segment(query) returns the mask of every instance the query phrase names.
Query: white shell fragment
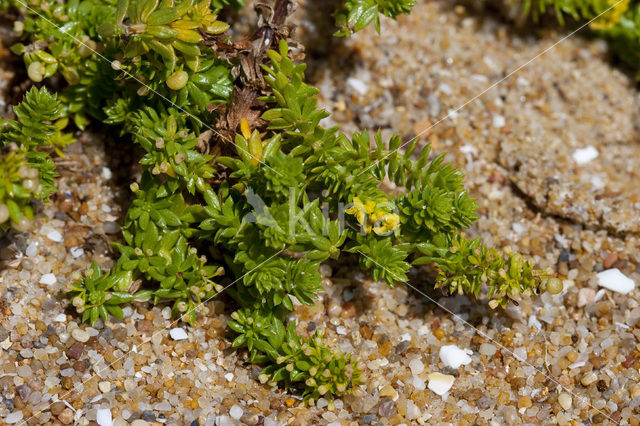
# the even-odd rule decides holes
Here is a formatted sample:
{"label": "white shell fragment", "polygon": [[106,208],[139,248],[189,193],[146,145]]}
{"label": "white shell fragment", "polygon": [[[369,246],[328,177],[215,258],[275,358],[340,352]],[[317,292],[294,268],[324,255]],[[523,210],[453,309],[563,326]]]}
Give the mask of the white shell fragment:
{"label": "white shell fragment", "polygon": [[626,294],[632,291],[635,287],[635,282],[620,272],[620,270],[616,268],[612,268],[601,272],[597,274],[598,282],[600,286],[613,291]]}

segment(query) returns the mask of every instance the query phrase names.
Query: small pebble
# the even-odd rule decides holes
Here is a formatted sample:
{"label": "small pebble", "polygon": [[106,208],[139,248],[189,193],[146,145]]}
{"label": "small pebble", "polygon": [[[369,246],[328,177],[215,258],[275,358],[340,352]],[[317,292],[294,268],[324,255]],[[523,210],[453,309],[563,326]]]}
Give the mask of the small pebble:
{"label": "small pebble", "polygon": [[84,249],[81,247],[74,247],[70,248],[70,254],[75,258],[81,257],[84,253]]}
{"label": "small pebble", "polygon": [[620,270],[616,268],[612,268],[601,272],[597,274],[598,282],[600,286],[619,293],[626,294],[632,291],[635,287],[635,282],[620,272]]}
{"label": "small pebble", "polygon": [[111,383],[107,381],[100,381],[98,385],[100,391],[104,393],[110,392],[111,388]]}
{"label": "small pebble", "polygon": [[17,423],[23,419],[23,415],[22,411],[18,410],[13,412],[9,414],[4,418],[4,422],[8,424],[13,424]]}
{"label": "small pebble", "polygon": [[440,348],[439,355],[440,359],[446,367],[449,367],[455,369],[459,368],[462,365],[468,365],[472,361],[470,357],[467,352],[459,348],[455,345],[445,345]]}
{"label": "small pebble", "polygon": [[582,165],[586,164],[590,162],[599,156],[599,152],[596,148],[592,146],[588,146],[588,147],[574,151],[573,156],[572,154],[574,160],[577,164]]}
{"label": "small pebble", "polygon": [[564,410],[569,410],[572,406],[572,398],[569,394],[562,392],[558,397],[558,401],[561,406]]}
{"label": "small pebble", "polygon": [[497,347],[492,344],[488,343],[482,343],[479,349],[479,353],[486,356],[491,357],[497,352]]}
{"label": "small pebble", "polygon": [[428,374],[428,388],[434,392],[439,395],[443,395],[449,391],[453,385],[455,379],[453,376],[449,375],[442,374],[438,372]]}
{"label": "small pebble", "polygon": [[415,358],[410,361],[409,366],[413,375],[417,375],[423,372],[424,370],[424,365],[420,359],[416,358]]}
{"label": "small pebble", "polygon": [[184,329],[180,328],[174,328],[170,330],[170,335],[173,340],[184,340],[188,338],[188,336]]}
{"label": "small pebble", "polygon": [[231,408],[229,413],[231,417],[237,420],[238,420],[242,417],[243,413],[243,409],[239,406],[237,405],[233,405]]}
{"label": "small pebble", "polygon": [[57,281],[56,276],[52,273],[48,273],[42,275],[39,281],[40,284],[48,285],[52,285],[56,283]]}
{"label": "small pebble", "polygon": [[71,336],[77,341],[83,343],[87,342],[89,340],[90,336],[85,330],[79,328],[75,328],[71,333]]}
{"label": "small pebble", "polygon": [[584,386],[588,386],[593,383],[597,380],[597,376],[594,372],[590,372],[588,373],[582,377],[581,382]]}
{"label": "small pebble", "polygon": [[52,230],[46,235],[49,240],[56,242],[62,242],[63,240],[63,236],[56,230]]}
{"label": "small pebble", "polygon": [[113,426],[113,422],[112,415],[110,409],[98,409],[96,413],[96,422],[97,422],[99,426]]}

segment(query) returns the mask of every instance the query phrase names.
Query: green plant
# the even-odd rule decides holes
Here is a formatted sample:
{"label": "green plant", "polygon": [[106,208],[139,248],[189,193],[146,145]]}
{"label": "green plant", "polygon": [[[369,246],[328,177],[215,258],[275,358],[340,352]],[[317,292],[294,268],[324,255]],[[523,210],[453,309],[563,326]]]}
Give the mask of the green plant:
{"label": "green plant", "polygon": [[342,8],[335,12],[335,19],[336,25],[339,29],[333,34],[336,36],[349,36],[354,33],[361,30],[373,22],[378,33],[380,32],[380,16],[381,14],[395,19],[399,14],[408,14],[415,4],[415,0],[346,0]]}
{"label": "green plant", "polygon": [[560,24],[564,25],[566,17],[579,21],[592,20],[589,25],[590,30],[595,34],[609,41],[614,54],[634,70],[640,73],[638,66],[640,62],[640,2],[632,0],[522,0],[523,13],[532,15],[536,20],[548,10],[554,11]]}
{"label": "green plant", "polygon": [[25,231],[30,228],[33,217],[32,199],[47,200],[50,194],[54,191],[55,166],[48,152],[55,151],[61,154],[61,149],[73,142],[72,136],[62,132],[68,121],[63,115],[61,104],[55,95],[50,94],[47,90],[33,88],[26,93],[22,102],[13,108],[16,120],[0,120],[0,230],[8,230],[8,221],[16,231]]}
{"label": "green plant", "polygon": [[[260,80],[246,74],[247,64],[232,55],[219,58],[209,43],[234,51],[234,45],[215,35],[227,27],[213,17],[221,3],[141,0],[96,3],[92,0],[53,3],[45,8],[60,8],[54,17],[67,16],[77,32],[62,34],[42,16],[27,9],[24,42],[13,50],[24,55],[28,67],[33,50],[55,49],[76,37],[101,47],[80,58],[61,58],[54,72],[75,69],[63,93],[64,110],[75,115],[76,123],[84,126],[88,115],[120,129],[144,150],[141,181],[130,184],[135,198],[127,212],[122,233],[124,242],[116,244],[121,256],[108,274],[96,264],[67,288],[70,299],[84,320],[92,323],[109,315],[121,316],[120,304],[132,301],[171,302],[174,316],[196,325],[198,313],[207,314],[205,302],[227,288],[238,305],[228,324],[237,334],[232,346],[247,349],[251,362],[265,365],[259,380],[269,384],[303,385],[305,401],[342,395],[360,383],[360,372],[350,355],[333,351],[324,344],[322,330],[309,337],[299,336],[289,318],[296,302],[312,305],[322,289],[319,263],[353,253],[376,280],[385,280],[390,286],[406,280],[411,265],[432,264],[440,269],[438,284],[449,292],[464,292],[478,297],[483,283],[487,285],[491,307],[543,290],[560,291],[559,282],[516,255],[482,247],[477,240],[468,240],[462,233],[476,218],[476,204],[463,188],[463,175],[440,156],[432,157],[428,148],[418,153],[416,140],[400,153],[401,139],[396,135],[386,142],[378,132],[372,139],[366,131],[349,138],[334,128],[324,128],[319,123],[330,114],[317,107],[317,89],[304,83],[305,65],[293,63],[286,40],[279,40],[276,50],[251,52],[262,71]],[[410,3],[379,2],[382,12],[408,11]],[[393,195],[380,188],[386,178],[405,190]],[[209,123],[233,136],[233,141],[222,137]],[[239,75],[232,93],[231,75]],[[246,92],[256,95],[248,106]],[[86,16],[77,11],[96,8]]]}

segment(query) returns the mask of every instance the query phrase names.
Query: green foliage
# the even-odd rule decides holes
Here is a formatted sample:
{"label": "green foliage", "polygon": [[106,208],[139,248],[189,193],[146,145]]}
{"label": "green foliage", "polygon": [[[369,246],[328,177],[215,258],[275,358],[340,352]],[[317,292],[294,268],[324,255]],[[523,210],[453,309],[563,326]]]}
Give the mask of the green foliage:
{"label": "green foliage", "polygon": [[378,33],[380,32],[380,14],[396,19],[397,15],[410,13],[412,8],[415,4],[415,0],[346,0],[342,9],[336,11],[335,15],[336,25],[340,29],[333,35],[338,36],[349,36],[355,32],[359,31],[373,22]]}
{"label": "green foliage", "polygon": [[555,13],[560,24],[564,25],[566,18],[569,17],[576,21],[594,20],[589,24],[591,31],[610,42],[614,54],[634,70],[640,74],[639,64],[640,60],[640,2],[633,0],[523,0],[522,5],[524,13],[533,15],[534,19],[538,19],[540,15],[550,10]]}
{"label": "green foliage", "polygon": [[12,227],[19,231],[26,231],[30,226],[30,221],[34,218],[31,199],[47,200],[50,194],[55,191],[54,181],[55,175],[55,166],[47,151],[54,150],[61,154],[60,150],[74,141],[71,135],[61,132],[67,126],[67,120],[63,115],[61,104],[55,95],[50,94],[45,88],[39,89],[33,88],[26,93],[22,102],[14,107],[15,120],[0,120],[0,229],[5,230],[9,227],[5,224],[10,221]]}
{"label": "green foliage", "polygon": [[[223,64],[210,49],[201,49],[199,42],[205,37],[213,37],[227,30],[228,24],[218,21],[209,1],[179,0],[139,0],[135,1],[97,0],[73,0],[62,2],[44,0],[23,9],[25,21],[19,25],[24,41],[12,47],[13,52],[23,56],[30,79],[37,83],[59,72],[69,85],[61,94],[65,109],[73,116],[77,126],[83,129],[90,115],[110,123],[124,123],[130,115],[144,105],[157,109],[169,101],[182,111],[197,115],[203,112],[207,105],[227,99],[231,92],[231,79],[229,67]],[[20,7],[22,1],[12,0]]]}
{"label": "green foliage", "polygon": [[[297,304],[313,305],[321,290],[320,262],[339,258],[344,252],[356,255],[362,268],[391,285],[404,281],[411,266],[428,263],[439,268],[438,286],[478,296],[481,284],[487,284],[492,307],[548,287],[547,277],[516,255],[505,256],[465,240],[459,233],[476,219],[476,205],[463,188],[463,175],[440,157],[431,158],[428,147],[417,154],[417,140],[402,153],[400,136],[384,141],[379,131],[373,138],[365,131],[349,136],[319,123],[330,114],[317,107],[317,89],[304,83],[305,64],[293,64],[286,41],[266,54],[270,63],[262,66],[267,89],[261,98],[262,121],[242,118],[233,143],[206,138],[204,123],[212,122],[211,104],[230,101],[232,63],[220,59],[204,42],[228,28],[214,14],[228,2],[153,0],[74,0],[55,2],[45,0],[37,5],[44,17],[25,9],[24,41],[13,50],[23,55],[32,80],[40,80],[59,72],[68,83],[61,96],[63,108],[39,108],[41,114],[72,114],[80,127],[90,117],[121,126],[122,132],[142,148],[142,179],[130,185],[135,197],[127,213],[122,233],[124,242],[116,244],[121,256],[108,274],[95,264],[68,288],[72,303],[86,322],[122,316],[121,304],[136,301],[171,303],[174,316],[195,325],[199,315],[207,313],[206,302],[226,288],[238,305],[228,326],[237,333],[232,346],[246,349],[252,362],[266,365],[259,380],[288,387],[304,384],[305,401],[342,395],[360,383],[360,373],[350,355],[332,351],[324,344],[322,330],[309,337],[299,336],[290,317]],[[409,11],[413,1],[348,1],[342,25],[347,32],[378,19],[379,12],[393,17]],[[51,145],[54,125],[39,136],[43,128],[15,124],[8,127],[32,134]],[[405,190],[396,195],[384,191],[381,182],[388,179]],[[80,49],[71,48],[79,39],[83,43]],[[26,117],[37,111],[24,107]],[[53,25],[65,25],[65,34]],[[231,283],[225,288],[218,281]]]}

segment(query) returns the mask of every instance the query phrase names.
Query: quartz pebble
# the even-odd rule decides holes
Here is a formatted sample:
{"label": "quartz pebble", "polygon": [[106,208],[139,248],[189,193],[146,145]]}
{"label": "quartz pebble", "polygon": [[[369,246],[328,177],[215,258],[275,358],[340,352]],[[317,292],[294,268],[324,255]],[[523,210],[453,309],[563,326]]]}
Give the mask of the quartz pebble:
{"label": "quartz pebble", "polygon": [[56,283],[57,281],[56,276],[52,273],[48,273],[42,275],[39,281],[40,284],[48,285],[52,285]]}
{"label": "quartz pebble", "polygon": [[229,413],[231,417],[237,420],[238,420],[242,417],[243,413],[243,409],[238,405],[233,405],[231,408]]}
{"label": "quartz pebble", "polygon": [[468,365],[472,361],[470,357],[465,350],[461,349],[455,345],[445,345],[440,348],[439,355],[440,359],[446,367],[449,367],[455,369],[459,368],[462,365]]}
{"label": "quartz pebble", "polygon": [[598,282],[600,286],[619,293],[626,294],[632,291],[635,287],[635,282],[626,276],[617,268],[613,268],[601,272],[597,274]]}
{"label": "quartz pebble", "polygon": [[180,328],[174,328],[170,330],[170,335],[173,340],[184,340],[188,338],[188,336],[184,329]]}
{"label": "quartz pebble", "polygon": [[63,236],[56,230],[51,230],[46,235],[49,240],[56,242],[62,242],[63,240]]}
{"label": "quartz pebble", "polygon": [[84,253],[84,249],[81,247],[72,247],[70,250],[70,254],[75,258],[81,257]]}
{"label": "quartz pebble", "polygon": [[98,409],[96,413],[96,422],[97,422],[99,426],[113,426],[113,421],[111,411],[110,409]]}
{"label": "quartz pebble", "polygon": [[569,410],[572,406],[572,398],[569,394],[562,392],[558,397],[558,402],[564,410]]}
{"label": "quartz pebble", "polygon": [[588,146],[588,147],[576,150],[573,154],[573,158],[576,163],[580,165],[583,165],[588,163],[595,159],[599,156],[599,152],[596,148],[592,146]]}
{"label": "quartz pebble", "polygon": [[436,372],[428,375],[428,388],[438,395],[443,395],[449,391],[453,385],[455,379],[453,376]]}
{"label": "quartz pebble", "polygon": [[422,362],[419,358],[415,358],[410,361],[409,366],[413,375],[417,375],[423,372],[424,368],[424,364]]}
{"label": "quartz pebble", "polygon": [[88,341],[90,337],[89,333],[84,330],[79,328],[75,328],[71,333],[71,335],[75,340],[79,342],[84,343]]}
{"label": "quartz pebble", "polygon": [[107,381],[102,381],[100,382],[99,382],[98,386],[101,392],[105,393],[110,392],[111,388],[111,383]]}
{"label": "quartz pebble", "polygon": [[23,415],[22,411],[18,410],[13,412],[9,414],[4,418],[4,422],[8,424],[13,424],[17,423],[23,419]]}

